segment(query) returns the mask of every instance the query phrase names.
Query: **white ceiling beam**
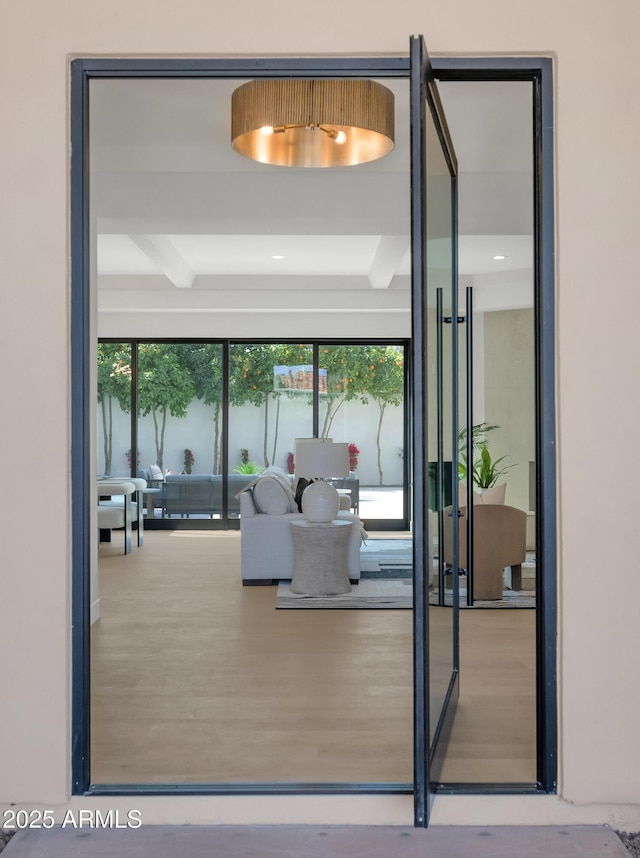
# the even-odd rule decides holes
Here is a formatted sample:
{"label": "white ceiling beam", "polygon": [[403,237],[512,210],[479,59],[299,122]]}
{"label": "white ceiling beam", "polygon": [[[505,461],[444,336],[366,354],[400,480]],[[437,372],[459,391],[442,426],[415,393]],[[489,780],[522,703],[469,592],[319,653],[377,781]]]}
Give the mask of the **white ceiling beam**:
{"label": "white ceiling beam", "polygon": [[311,292],[225,291],[219,292],[197,289],[180,291],[169,289],[161,291],[129,289],[108,289],[100,288],[98,298],[98,312],[196,312],[205,311],[225,313],[230,311],[237,312],[270,312],[277,313],[302,310],[311,312],[340,311],[355,313],[359,312],[383,313],[410,312],[410,293],[397,290],[344,291],[340,289]]}
{"label": "white ceiling beam", "polygon": [[136,245],[152,262],[158,269],[176,288],[187,289],[192,288],[195,280],[195,274],[175,247],[167,237],[162,235],[130,235],[131,239]]}
{"label": "white ceiling beam", "polygon": [[385,235],[381,237],[368,274],[369,281],[373,289],[387,289],[397,271],[409,245],[409,238],[405,235]]}

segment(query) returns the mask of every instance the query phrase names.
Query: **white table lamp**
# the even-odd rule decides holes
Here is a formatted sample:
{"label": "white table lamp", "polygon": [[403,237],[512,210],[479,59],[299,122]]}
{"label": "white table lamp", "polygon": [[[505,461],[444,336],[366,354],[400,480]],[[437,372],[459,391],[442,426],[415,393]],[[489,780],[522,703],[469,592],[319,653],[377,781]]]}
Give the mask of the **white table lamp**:
{"label": "white table lamp", "polygon": [[349,473],[349,455],[347,443],[335,443],[330,439],[295,439],[295,477],[304,477],[315,480],[302,494],[302,511],[308,521],[319,524],[332,522],[337,516],[339,505],[339,496],[337,490],[327,482],[325,478],[338,477],[347,477]]}

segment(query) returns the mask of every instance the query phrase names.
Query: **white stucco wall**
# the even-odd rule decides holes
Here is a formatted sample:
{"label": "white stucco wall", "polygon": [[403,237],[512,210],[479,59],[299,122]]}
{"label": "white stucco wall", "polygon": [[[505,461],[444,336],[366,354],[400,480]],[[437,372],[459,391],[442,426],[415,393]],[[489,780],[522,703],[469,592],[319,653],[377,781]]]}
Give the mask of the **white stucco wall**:
{"label": "white stucco wall", "polygon": [[[640,538],[635,518],[634,432],[640,418],[636,371],[640,361],[635,280],[640,116],[640,70],[636,60],[640,10],[637,0],[523,3],[501,0],[418,3],[327,0],[322,7],[286,3],[214,4],[200,0],[143,2],[139,0],[115,0],[101,5],[65,0],[50,4],[30,1],[4,6],[0,56],[0,107],[4,130],[0,163],[2,260],[0,271],[0,347],[4,367],[3,418],[0,423],[5,481],[2,506],[0,650],[3,654],[0,802],[64,804],[69,798],[70,720],[69,270],[68,260],[69,58],[92,55],[404,54],[410,33],[424,32],[432,53],[448,55],[505,54],[553,55],[556,59],[557,179],[559,550],[560,798],[438,798],[433,821],[444,823],[611,821],[619,826],[640,826],[637,655],[640,582],[636,567]],[[409,797],[260,798],[145,799],[145,821],[296,821],[411,822]],[[131,807],[131,800],[100,802],[105,807]]]}

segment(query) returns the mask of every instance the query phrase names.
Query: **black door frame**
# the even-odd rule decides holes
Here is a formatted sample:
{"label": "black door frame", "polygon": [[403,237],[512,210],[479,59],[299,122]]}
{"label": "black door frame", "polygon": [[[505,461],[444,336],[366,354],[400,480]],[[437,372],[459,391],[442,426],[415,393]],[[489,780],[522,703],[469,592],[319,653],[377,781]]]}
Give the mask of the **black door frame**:
{"label": "black door frame", "polygon": [[[388,58],[157,59],[107,58],[76,59],[71,61],[71,354],[72,516],[72,794],[285,794],[414,792],[426,785],[366,784],[301,784],[293,790],[280,784],[116,785],[93,788],[90,782],[89,686],[90,640],[89,603],[90,507],[93,497],[93,476],[90,469],[90,369],[93,358],[90,335],[89,252],[88,95],[91,78],[167,77],[346,77],[409,78],[409,57]],[[555,325],[554,298],[555,291],[553,169],[553,107],[552,60],[545,58],[504,57],[476,59],[431,59],[436,77],[445,80],[531,80],[534,86],[535,271],[537,362],[536,396],[537,412],[537,516],[538,580],[537,584],[538,710],[538,779],[536,785],[454,785],[443,792],[556,792],[557,767],[556,608]],[[414,706],[422,706],[414,690]]]}

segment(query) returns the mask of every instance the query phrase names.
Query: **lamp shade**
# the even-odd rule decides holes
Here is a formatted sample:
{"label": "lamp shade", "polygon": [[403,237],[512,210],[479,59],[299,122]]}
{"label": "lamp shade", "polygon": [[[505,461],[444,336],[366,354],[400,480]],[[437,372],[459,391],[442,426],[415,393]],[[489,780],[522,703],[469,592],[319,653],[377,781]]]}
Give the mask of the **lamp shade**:
{"label": "lamp shade", "polygon": [[349,455],[347,443],[335,443],[330,439],[296,439],[295,446],[295,474],[299,477],[315,478],[344,477],[349,475]]}
{"label": "lamp shade", "polygon": [[293,167],[329,167],[354,165],[375,160],[389,153],[394,148],[394,96],[391,90],[375,81],[363,79],[260,79],[244,83],[232,93],[232,148],[243,156],[262,163]]}
{"label": "lamp shade", "polygon": [[304,491],[301,502],[302,511],[308,521],[318,524],[326,524],[335,519],[339,508],[339,498],[337,490],[327,482],[323,478],[348,476],[349,470],[348,443],[335,443],[330,439],[296,439],[295,448],[295,470],[296,476],[316,479]]}

